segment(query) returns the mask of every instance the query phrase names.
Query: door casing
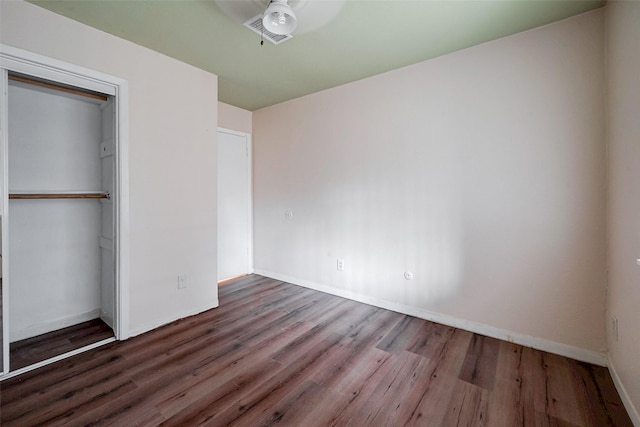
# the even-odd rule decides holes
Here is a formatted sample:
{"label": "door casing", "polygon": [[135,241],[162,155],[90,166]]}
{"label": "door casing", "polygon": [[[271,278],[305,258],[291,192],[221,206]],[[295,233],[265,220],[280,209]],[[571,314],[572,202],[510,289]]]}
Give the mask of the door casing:
{"label": "door casing", "polygon": [[0,214],[2,218],[2,270],[4,286],[2,286],[2,341],[3,363],[0,369],[0,380],[2,380],[65,358],[94,347],[94,345],[12,372],[9,368],[9,311],[10,297],[9,286],[10,278],[8,244],[8,227],[10,219],[8,215],[8,108],[7,96],[8,86],[8,73],[13,72],[114,96],[116,105],[115,124],[115,193],[114,202],[115,234],[114,242],[115,312],[114,327],[115,339],[123,340],[129,337],[129,165],[129,92],[127,80],[6,45],[0,44],[0,157]]}

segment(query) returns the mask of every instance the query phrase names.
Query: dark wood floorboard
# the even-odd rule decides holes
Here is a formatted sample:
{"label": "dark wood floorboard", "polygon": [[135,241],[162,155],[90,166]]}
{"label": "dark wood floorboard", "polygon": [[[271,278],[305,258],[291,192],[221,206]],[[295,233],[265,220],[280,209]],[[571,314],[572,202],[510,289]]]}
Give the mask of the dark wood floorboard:
{"label": "dark wood floorboard", "polygon": [[2,426],[199,426],[260,426],[264,425],[315,426],[623,426],[632,426],[606,369],[359,303],[252,274],[230,282],[219,288],[220,307],[173,323],[126,341],[113,343],[5,381],[0,384],[0,421]]}
{"label": "dark wood floorboard", "polygon": [[14,342],[10,344],[10,368],[13,371],[83,347],[114,336],[112,329],[100,319],[96,319],[26,339]]}
{"label": "dark wood floorboard", "polygon": [[[0,343],[4,342],[3,341],[3,326],[2,328],[3,322],[2,297],[3,293],[2,286],[2,278],[0,274]],[[4,368],[3,357],[4,352],[2,350],[2,345],[0,345],[0,372],[2,372]]]}

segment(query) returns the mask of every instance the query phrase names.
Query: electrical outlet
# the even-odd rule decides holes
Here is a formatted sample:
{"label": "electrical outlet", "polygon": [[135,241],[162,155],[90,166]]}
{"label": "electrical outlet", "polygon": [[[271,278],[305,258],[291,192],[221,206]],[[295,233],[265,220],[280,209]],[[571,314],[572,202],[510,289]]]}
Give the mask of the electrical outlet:
{"label": "electrical outlet", "polygon": [[187,287],[187,276],[185,275],[179,275],[178,278],[178,289],[183,289]]}
{"label": "electrical outlet", "polygon": [[343,259],[337,259],[337,263],[336,266],[338,271],[344,271],[345,269],[345,264]]}
{"label": "electrical outlet", "polygon": [[616,316],[611,315],[611,328],[612,336],[613,340],[617,342],[618,340],[618,320]]}

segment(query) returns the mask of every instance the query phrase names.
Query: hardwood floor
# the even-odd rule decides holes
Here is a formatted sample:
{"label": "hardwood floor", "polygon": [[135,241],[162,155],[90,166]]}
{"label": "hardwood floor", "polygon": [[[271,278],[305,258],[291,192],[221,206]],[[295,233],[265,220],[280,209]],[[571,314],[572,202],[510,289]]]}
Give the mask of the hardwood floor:
{"label": "hardwood floor", "polygon": [[2,426],[62,425],[167,426],[255,426],[276,424],[294,426],[390,425],[445,426],[632,426],[606,369],[336,297],[252,274],[220,287],[220,307],[174,323],[126,341],[114,343],[0,383]]}
{"label": "hardwood floor", "polygon": [[112,329],[100,319],[96,319],[51,332],[30,338],[15,342],[10,344],[10,363],[12,372],[16,370],[83,347],[114,336]]}
{"label": "hardwood floor", "polygon": [[[3,341],[3,314],[2,305],[3,297],[2,282],[1,271],[0,274],[0,343],[4,342]],[[0,345],[0,366],[4,366],[4,362],[3,361],[4,355],[2,349],[2,345]],[[5,368],[0,368],[0,372],[1,371]],[[0,239],[0,248],[1,246],[1,237]],[[1,264],[1,260],[0,258],[0,262]],[[1,223],[0,226],[1,228]]]}

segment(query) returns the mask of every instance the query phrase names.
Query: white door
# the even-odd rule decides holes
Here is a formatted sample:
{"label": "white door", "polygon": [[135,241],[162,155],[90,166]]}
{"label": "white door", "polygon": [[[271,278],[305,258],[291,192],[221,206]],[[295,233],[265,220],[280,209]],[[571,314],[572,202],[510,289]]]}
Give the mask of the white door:
{"label": "white door", "polygon": [[218,229],[218,281],[250,273],[251,269],[251,255],[251,156],[250,135],[219,128],[218,133]]}

